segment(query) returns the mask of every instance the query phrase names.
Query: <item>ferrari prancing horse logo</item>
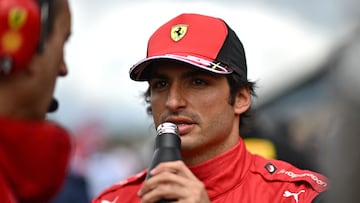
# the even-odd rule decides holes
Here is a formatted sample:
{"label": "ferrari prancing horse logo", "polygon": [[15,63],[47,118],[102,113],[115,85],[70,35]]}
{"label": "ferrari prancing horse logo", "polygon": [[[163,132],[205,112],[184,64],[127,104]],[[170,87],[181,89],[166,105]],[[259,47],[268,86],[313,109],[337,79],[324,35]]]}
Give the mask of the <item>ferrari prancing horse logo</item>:
{"label": "ferrari prancing horse logo", "polygon": [[188,25],[183,24],[180,24],[173,26],[171,30],[171,39],[176,42],[182,39],[185,35],[186,34]]}

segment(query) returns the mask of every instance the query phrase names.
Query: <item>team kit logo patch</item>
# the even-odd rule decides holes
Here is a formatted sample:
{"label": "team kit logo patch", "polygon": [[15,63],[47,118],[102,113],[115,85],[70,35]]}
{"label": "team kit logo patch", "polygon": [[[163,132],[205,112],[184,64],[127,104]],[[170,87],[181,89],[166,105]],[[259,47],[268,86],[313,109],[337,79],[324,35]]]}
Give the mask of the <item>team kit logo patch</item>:
{"label": "team kit logo patch", "polygon": [[171,30],[171,39],[176,42],[180,40],[186,35],[188,27],[188,25],[183,24],[180,24],[173,26]]}
{"label": "team kit logo patch", "polygon": [[1,40],[1,44],[3,49],[7,52],[11,53],[15,52],[21,47],[22,41],[22,37],[19,31],[22,28],[26,21],[27,15],[26,10],[19,8],[12,8],[8,14],[8,26],[9,30],[2,35]]}
{"label": "team kit logo patch", "polygon": [[268,162],[264,167],[270,174],[273,174],[277,169],[272,163]]}

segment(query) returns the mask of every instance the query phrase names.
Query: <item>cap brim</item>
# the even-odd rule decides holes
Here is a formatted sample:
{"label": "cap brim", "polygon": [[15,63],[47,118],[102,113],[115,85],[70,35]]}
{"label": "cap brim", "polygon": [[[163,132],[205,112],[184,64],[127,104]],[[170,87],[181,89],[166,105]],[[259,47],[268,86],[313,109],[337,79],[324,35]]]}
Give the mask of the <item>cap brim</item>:
{"label": "cap brim", "polygon": [[130,76],[131,79],[137,81],[145,81],[149,80],[149,73],[145,71],[147,67],[148,67],[150,63],[161,60],[171,60],[183,62],[208,71],[219,74],[229,74],[233,72],[233,70],[231,69],[219,62],[213,62],[203,58],[195,57],[197,56],[185,55],[187,56],[171,54],[165,54],[167,55],[162,55],[149,57],[142,60],[141,60],[132,67],[129,72]]}

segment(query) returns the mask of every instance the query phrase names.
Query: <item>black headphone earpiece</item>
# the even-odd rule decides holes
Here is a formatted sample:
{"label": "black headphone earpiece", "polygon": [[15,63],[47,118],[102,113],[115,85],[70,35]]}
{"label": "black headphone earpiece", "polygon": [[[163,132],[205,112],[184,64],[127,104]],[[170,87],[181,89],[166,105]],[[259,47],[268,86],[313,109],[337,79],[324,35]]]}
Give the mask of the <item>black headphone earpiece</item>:
{"label": "black headphone earpiece", "polygon": [[50,11],[50,5],[49,1],[51,0],[38,0],[38,4],[40,9],[41,16],[40,21],[41,19],[41,26],[39,43],[37,47],[37,51],[38,53],[42,53],[44,49],[44,45],[46,40],[47,39],[50,26],[50,19],[49,21],[50,15],[49,17]]}

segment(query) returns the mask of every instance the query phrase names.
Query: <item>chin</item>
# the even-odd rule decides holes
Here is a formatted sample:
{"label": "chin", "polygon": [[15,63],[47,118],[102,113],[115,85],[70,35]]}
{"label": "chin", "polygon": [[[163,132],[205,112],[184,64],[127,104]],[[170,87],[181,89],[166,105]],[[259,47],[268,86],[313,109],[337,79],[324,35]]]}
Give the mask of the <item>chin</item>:
{"label": "chin", "polygon": [[194,142],[188,139],[185,138],[187,137],[181,137],[181,150],[188,151],[188,150],[192,150],[194,147]]}

